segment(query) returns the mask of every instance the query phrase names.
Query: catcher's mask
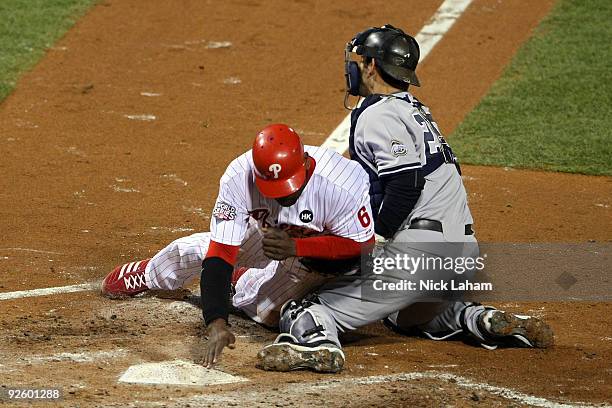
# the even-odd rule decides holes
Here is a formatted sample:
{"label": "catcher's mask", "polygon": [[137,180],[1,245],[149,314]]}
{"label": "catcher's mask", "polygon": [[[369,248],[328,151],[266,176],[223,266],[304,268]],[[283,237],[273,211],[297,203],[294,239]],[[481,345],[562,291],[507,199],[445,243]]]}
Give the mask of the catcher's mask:
{"label": "catcher's mask", "polygon": [[353,39],[346,44],[345,51],[345,70],[346,84],[345,107],[351,109],[347,105],[348,95],[359,96],[365,96],[360,94],[361,74],[357,62],[351,60],[351,53],[364,57],[375,58],[377,66],[383,74],[397,81],[412,85],[421,86],[415,72],[420,56],[419,45],[414,38],[399,29],[388,24],[381,27],[373,27],[357,34]]}

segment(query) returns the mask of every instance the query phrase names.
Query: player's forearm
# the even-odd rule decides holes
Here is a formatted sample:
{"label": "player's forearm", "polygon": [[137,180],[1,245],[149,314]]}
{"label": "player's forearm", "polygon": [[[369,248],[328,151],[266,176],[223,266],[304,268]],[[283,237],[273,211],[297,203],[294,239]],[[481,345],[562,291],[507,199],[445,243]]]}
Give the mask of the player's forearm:
{"label": "player's forearm", "polygon": [[213,321],[219,319],[227,321],[229,313],[229,302],[231,286],[231,277],[238,252],[238,247],[234,246],[226,245],[211,241],[207,254],[202,264],[201,280],[200,281],[202,310],[204,319],[207,325]]}
{"label": "player's forearm", "polygon": [[370,248],[374,241],[373,236],[370,240],[363,242],[358,242],[351,239],[332,235],[327,236],[323,236],[303,238],[295,238],[297,256],[302,257],[333,260],[348,259],[361,256],[362,252],[366,251]]}
{"label": "player's forearm", "polygon": [[202,268],[200,284],[202,310],[204,319],[207,325],[218,318],[227,321],[229,314],[229,301],[231,286],[231,278],[233,267],[223,259],[216,257],[205,258],[202,264]]}
{"label": "player's forearm", "polygon": [[384,188],[385,192],[384,197],[383,204],[376,220],[375,229],[376,234],[389,238],[393,237],[402,224],[411,213],[419,198],[425,182],[421,169],[419,169],[390,176],[384,179]]}

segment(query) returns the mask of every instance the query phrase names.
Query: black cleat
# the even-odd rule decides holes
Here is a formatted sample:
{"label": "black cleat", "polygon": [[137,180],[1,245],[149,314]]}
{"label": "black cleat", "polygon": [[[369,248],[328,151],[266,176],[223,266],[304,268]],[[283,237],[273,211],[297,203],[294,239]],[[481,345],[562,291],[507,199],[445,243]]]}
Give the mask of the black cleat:
{"label": "black cleat", "polygon": [[482,313],[478,319],[478,325],[482,333],[486,333],[487,340],[492,343],[490,346],[482,345],[487,348],[494,348],[498,345],[514,347],[522,347],[545,348],[551,347],[554,343],[554,335],[552,329],[543,321],[537,318],[529,316],[518,315],[498,310],[489,310]]}
{"label": "black cleat", "polygon": [[330,373],[336,373],[342,370],[345,360],[344,354],[340,347],[332,343],[324,343],[311,346],[299,344],[296,338],[289,334],[283,333],[277,337],[274,343],[264,347],[257,355],[258,361],[256,365],[258,368],[269,371],[279,371],[284,372],[303,369],[309,369],[317,372]]}

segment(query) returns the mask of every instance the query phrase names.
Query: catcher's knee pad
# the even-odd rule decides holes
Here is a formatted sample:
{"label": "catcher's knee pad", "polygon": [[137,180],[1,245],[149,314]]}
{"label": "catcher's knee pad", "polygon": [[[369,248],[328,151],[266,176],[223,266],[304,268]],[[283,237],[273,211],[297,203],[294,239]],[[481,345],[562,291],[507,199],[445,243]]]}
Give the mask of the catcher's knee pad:
{"label": "catcher's knee pad", "polygon": [[311,300],[304,299],[299,303],[293,300],[285,303],[281,309],[281,314],[279,326],[281,332],[290,334],[301,344],[311,346],[315,346],[326,343],[332,343],[340,346],[338,341],[329,329],[328,325],[332,324],[330,320],[325,318],[325,313],[321,305],[315,303]]}

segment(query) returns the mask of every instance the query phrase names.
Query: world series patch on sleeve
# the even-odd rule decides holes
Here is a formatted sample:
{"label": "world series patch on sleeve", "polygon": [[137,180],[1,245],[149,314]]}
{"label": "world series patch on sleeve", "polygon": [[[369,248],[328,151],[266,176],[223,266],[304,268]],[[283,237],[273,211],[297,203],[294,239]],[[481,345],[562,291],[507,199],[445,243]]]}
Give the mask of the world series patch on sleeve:
{"label": "world series patch on sleeve", "polygon": [[236,207],[230,205],[222,202],[216,204],[215,208],[213,210],[212,215],[218,219],[223,220],[228,220],[228,221],[236,219]]}

